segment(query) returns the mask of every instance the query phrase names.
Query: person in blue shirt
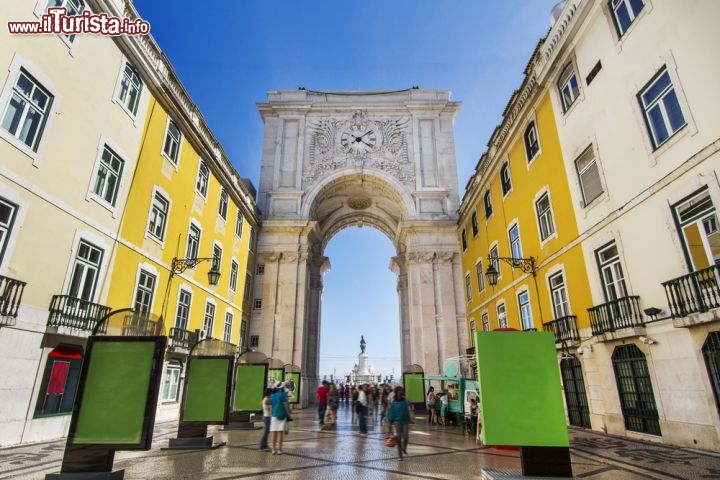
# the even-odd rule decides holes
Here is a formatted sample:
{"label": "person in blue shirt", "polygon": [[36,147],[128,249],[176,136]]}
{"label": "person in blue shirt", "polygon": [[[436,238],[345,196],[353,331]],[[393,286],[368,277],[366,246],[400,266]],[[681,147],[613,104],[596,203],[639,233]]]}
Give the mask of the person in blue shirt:
{"label": "person in blue shirt", "polygon": [[407,401],[403,387],[399,386],[395,388],[394,398],[389,407],[387,414],[388,421],[393,423],[397,436],[396,445],[398,449],[400,460],[403,461],[403,454],[407,455],[407,448],[409,441],[409,423],[415,423],[414,416],[411,404]]}
{"label": "person in blue shirt", "polygon": [[282,454],[282,445],[286,428],[287,422],[292,420],[290,413],[286,394],[284,388],[284,381],[275,386],[275,390],[270,397],[271,411],[270,431],[273,433],[272,444],[272,453],[277,455]]}

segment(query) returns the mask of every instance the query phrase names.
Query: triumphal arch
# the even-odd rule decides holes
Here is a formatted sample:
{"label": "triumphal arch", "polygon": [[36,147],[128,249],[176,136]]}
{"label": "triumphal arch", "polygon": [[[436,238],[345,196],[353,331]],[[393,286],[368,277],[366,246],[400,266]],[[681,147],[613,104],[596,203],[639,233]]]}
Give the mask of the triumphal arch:
{"label": "triumphal arch", "polygon": [[[460,104],[450,100],[450,92],[414,88],[395,92],[360,91],[344,92],[320,92],[305,90],[269,92],[267,102],[257,105],[265,126],[258,203],[264,219],[257,241],[257,260],[251,329],[257,350],[280,362],[300,366],[305,386],[302,404],[310,398],[318,378],[323,274],[330,265],[323,252],[332,236],[348,226],[372,226],[387,235],[397,251],[389,266],[396,273],[400,316],[401,362],[403,367],[417,363],[428,373],[440,373],[444,359],[462,355],[467,344],[462,276],[456,224],[459,201],[453,125]],[[357,295],[363,296],[363,281],[357,281]]]}

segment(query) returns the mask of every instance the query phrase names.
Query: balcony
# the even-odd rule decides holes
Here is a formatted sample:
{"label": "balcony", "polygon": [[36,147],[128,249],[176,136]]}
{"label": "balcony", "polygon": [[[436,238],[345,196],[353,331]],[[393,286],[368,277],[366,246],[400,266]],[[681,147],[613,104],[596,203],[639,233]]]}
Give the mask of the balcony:
{"label": "balcony", "polygon": [[198,340],[198,336],[196,332],[194,332],[178,328],[170,328],[170,346],[176,350],[181,349],[189,351],[195,344]]}
{"label": "balcony", "polygon": [[65,295],[53,295],[49,309],[48,327],[68,327],[83,330],[92,331],[95,327],[98,321],[110,311],[110,307],[94,303],[77,298]]}
{"label": "balcony", "polygon": [[720,307],[720,265],[715,265],[662,283],[665,291],[673,318],[685,317],[692,313],[706,312],[712,309]]}
{"label": "balcony", "polygon": [[577,327],[577,317],[574,315],[567,315],[543,324],[543,330],[554,333],[556,343],[580,341],[580,338]]}
{"label": "balcony", "polygon": [[642,327],[644,324],[642,313],[639,306],[639,296],[626,296],[588,309],[592,333],[594,335],[598,335],[626,328]]}
{"label": "balcony", "polygon": [[26,282],[24,282],[4,276],[0,276],[0,325],[14,325],[18,312]]}

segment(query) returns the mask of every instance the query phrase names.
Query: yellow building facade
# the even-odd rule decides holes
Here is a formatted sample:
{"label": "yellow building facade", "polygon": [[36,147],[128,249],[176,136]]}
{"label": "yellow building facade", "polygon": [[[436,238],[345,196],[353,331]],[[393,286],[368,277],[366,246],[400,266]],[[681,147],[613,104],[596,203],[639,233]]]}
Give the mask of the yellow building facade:
{"label": "yellow building facade", "polygon": [[490,149],[482,155],[475,173],[468,183],[459,213],[459,238],[461,245],[469,339],[471,349],[475,331],[508,328],[519,330],[554,330],[559,349],[580,342],[579,330],[590,325],[585,307],[591,303],[584,257],[580,244],[565,168],[558,139],[552,104],[545,88],[528,74],[521,88],[514,94],[505,110],[503,121],[495,130],[488,144]]}

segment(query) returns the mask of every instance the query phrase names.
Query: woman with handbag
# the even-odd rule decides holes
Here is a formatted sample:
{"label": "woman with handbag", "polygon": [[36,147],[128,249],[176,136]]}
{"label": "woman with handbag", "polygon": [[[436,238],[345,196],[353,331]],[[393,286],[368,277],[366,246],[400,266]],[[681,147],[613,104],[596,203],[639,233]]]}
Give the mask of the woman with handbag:
{"label": "woman with handbag", "polygon": [[272,455],[278,455],[282,454],[282,447],[284,436],[287,430],[287,422],[292,420],[290,413],[286,394],[284,388],[284,382],[275,386],[275,391],[270,398],[271,409],[270,430],[273,434],[272,441]]}
{"label": "woman with handbag", "polygon": [[396,445],[398,449],[400,460],[404,459],[403,454],[407,455],[407,448],[409,441],[409,423],[415,423],[414,413],[411,404],[406,400],[403,387],[399,386],[395,389],[394,397],[387,414],[388,421],[392,422],[395,427],[396,435]]}

